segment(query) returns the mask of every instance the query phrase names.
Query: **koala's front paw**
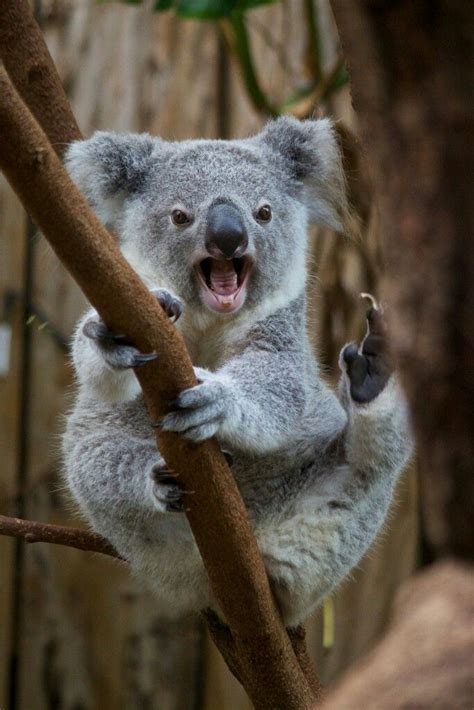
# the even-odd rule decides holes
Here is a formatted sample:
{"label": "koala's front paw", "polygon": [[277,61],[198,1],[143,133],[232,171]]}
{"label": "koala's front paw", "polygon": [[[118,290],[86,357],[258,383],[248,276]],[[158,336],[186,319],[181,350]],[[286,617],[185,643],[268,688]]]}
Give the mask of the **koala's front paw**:
{"label": "koala's front paw", "polygon": [[196,386],[183,391],[178,396],[174,405],[177,409],[164,417],[159,425],[162,430],[180,433],[195,442],[203,441],[212,437],[218,433],[226,420],[235,416],[235,399],[232,384],[225,376],[196,367],[194,369],[199,382]]}
{"label": "koala's front paw", "polygon": [[173,322],[177,322],[183,311],[183,306],[181,301],[171,293],[165,289],[153,289],[152,291],[168,317],[173,318]]}
{"label": "koala's front paw", "polygon": [[185,512],[185,507],[184,500],[188,493],[179,486],[176,475],[169,471],[164,463],[161,461],[151,467],[149,475],[152,499],[155,506],[159,512]]}
{"label": "koala's front paw", "polygon": [[357,403],[367,403],[373,400],[384,388],[393,372],[393,368],[388,347],[386,326],[382,312],[378,307],[373,306],[367,313],[368,331],[360,347],[355,342],[345,346],[342,351],[340,363],[348,378],[351,398]]}
{"label": "koala's front paw", "polygon": [[120,370],[137,367],[157,358],[157,353],[142,353],[128,341],[124,335],[116,334],[109,330],[103,321],[98,316],[92,318],[84,323],[83,330],[83,334],[92,340],[103,359],[110,368]]}
{"label": "koala's front paw", "polygon": [[[85,322],[83,329],[84,335],[92,340],[104,360],[109,367],[120,370],[137,367],[158,358],[157,353],[142,353],[123,335],[113,333],[98,316],[94,316]],[[176,322],[183,310],[181,302],[169,292],[162,289],[152,291],[167,315]]]}

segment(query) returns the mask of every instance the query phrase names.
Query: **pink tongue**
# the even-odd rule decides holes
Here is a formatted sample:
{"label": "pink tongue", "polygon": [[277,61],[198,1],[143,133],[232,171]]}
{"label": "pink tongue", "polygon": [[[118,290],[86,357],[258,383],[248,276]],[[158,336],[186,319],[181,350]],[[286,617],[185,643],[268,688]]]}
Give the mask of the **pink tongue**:
{"label": "pink tongue", "polygon": [[238,278],[232,261],[220,261],[212,259],[211,262],[210,281],[212,290],[219,295],[233,295],[238,288]]}

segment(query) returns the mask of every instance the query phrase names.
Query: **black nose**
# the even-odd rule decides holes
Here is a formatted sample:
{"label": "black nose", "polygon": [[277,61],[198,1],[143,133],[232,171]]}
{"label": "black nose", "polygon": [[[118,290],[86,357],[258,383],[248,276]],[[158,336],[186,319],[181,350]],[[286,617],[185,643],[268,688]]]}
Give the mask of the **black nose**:
{"label": "black nose", "polygon": [[229,259],[240,256],[244,253],[248,245],[248,237],[243,220],[237,208],[229,204],[222,203],[211,206],[208,213],[207,226],[205,240],[205,245],[210,254],[217,258],[224,258]]}

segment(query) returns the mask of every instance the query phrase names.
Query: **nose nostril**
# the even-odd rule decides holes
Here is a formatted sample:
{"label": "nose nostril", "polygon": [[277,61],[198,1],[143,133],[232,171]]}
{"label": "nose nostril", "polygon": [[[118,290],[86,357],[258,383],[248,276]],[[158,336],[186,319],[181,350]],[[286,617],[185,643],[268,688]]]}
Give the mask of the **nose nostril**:
{"label": "nose nostril", "polygon": [[243,220],[237,208],[229,204],[222,203],[213,206],[209,209],[205,242],[206,247],[211,254],[218,256],[222,256],[227,259],[231,259],[238,254],[239,256],[243,254],[248,245],[248,237]]}

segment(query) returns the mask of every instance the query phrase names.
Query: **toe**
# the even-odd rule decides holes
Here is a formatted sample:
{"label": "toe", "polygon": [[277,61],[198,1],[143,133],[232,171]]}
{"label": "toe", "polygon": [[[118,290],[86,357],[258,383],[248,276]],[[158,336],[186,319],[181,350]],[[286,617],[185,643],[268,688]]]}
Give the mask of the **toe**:
{"label": "toe", "polygon": [[181,315],[183,311],[183,307],[181,301],[166,290],[159,290],[155,292],[155,294],[158,301],[169,318],[173,318],[173,322],[176,322]]}
{"label": "toe", "polygon": [[359,355],[359,349],[357,343],[350,343],[344,348],[343,353],[343,359],[345,363],[349,366],[356,360]]}
{"label": "toe", "polygon": [[183,308],[181,302],[176,299],[173,299],[168,310],[168,316],[173,318],[173,322],[177,321],[183,312]]}
{"label": "toe", "polygon": [[385,320],[383,312],[381,308],[377,308],[371,307],[367,312],[366,317],[368,325],[369,334],[383,336],[386,332],[386,327]]}
{"label": "toe", "polygon": [[83,327],[83,334],[94,340],[106,343],[118,343],[125,344],[129,342],[125,335],[112,332],[102,320],[88,320]]}

